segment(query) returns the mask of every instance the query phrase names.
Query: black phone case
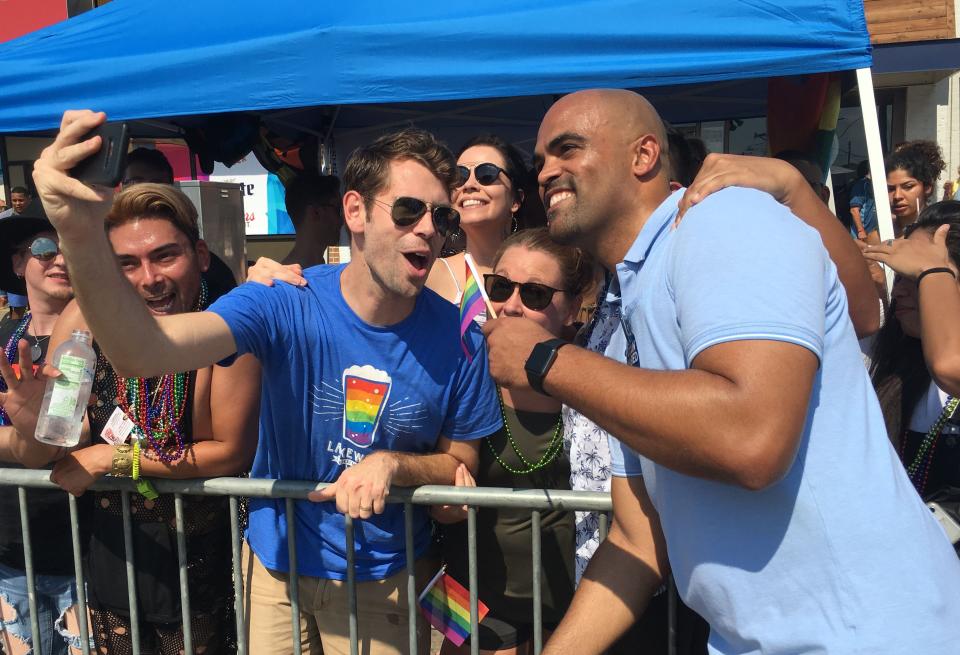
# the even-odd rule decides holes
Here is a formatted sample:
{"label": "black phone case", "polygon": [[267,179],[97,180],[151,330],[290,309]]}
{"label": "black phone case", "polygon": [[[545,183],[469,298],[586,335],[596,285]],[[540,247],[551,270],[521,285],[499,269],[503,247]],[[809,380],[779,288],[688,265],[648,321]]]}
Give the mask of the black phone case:
{"label": "black phone case", "polygon": [[121,180],[126,166],[127,152],[129,148],[129,132],[127,123],[106,123],[96,128],[84,136],[82,140],[86,140],[98,135],[102,138],[101,148],[93,155],[77,164],[71,172],[71,176],[87,184],[109,187],[115,187]]}

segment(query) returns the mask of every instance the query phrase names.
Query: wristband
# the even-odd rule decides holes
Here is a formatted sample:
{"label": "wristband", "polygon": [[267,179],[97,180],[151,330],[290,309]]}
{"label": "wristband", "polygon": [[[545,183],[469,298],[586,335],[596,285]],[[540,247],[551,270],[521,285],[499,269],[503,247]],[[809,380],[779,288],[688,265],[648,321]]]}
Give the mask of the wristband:
{"label": "wristband", "polygon": [[918,287],[920,283],[924,277],[930,274],[941,273],[946,273],[950,275],[956,280],[956,274],[951,268],[947,267],[933,267],[923,271],[918,275],[916,280]]}
{"label": "wristband", "polygon": [[135,441],[133,448],[132,471],[132,478],[136,483],[137,491],[144,497],[150,500],[155,500],[159,495],[151,483],[147,480],[140,477],[140,448],[139,441]]}
{"label": "wristband", "polygon": [[121,444],[115,447],[112,459],[111,475],[115,477],[130,477],[133,464],[133,455],[132,457],[133,446],[129,444]]}

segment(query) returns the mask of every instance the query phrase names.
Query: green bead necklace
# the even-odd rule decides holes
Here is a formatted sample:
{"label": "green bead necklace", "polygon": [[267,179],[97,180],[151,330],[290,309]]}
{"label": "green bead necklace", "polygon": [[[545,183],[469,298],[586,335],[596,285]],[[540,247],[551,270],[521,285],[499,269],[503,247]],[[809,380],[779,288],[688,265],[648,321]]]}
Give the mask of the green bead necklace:
{"label": "green bead necklace", "polygon": [[552,463],[559,454],[563,447],[562,432],[562,415],[558,420],[552,437],[546,451],[538,462],[532,463],[525,457],[512,435],[508,422],[500,387],[497,385],[497,393],[504,427],[508,441],[516,454],[526,468],[522,470],[514,469],[502,460],[488,437],[485,440],[494,457],[503,469],[514,475],[526,475],[542,469]]}
{"label": "green bead necklace", "polygon": [[[909,477],[919,493],[923,493],[926,487],[933,459],[933,454],[944,426],[952,417],[960,404],[960,398],[949,397],[940,415],[923,439],[912,461],[906,467]],[[904,454],[904,445],[901,441],[901,460]]]}

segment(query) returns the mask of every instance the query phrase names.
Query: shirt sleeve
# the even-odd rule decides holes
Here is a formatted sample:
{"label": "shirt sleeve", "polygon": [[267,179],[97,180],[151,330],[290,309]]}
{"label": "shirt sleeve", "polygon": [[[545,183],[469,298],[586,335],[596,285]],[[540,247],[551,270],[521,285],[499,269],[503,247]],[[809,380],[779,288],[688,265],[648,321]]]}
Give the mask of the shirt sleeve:
{"label": "shirt sleeve", "polygon": [[218,363],[222,365],[230,365],[238,355],[252,353],[261,361],[265,361],[270,345],[278,342],[278,321],[285,313],[281,306],[282,294],[290,290],[283,288],[286,284],[278,281],[272,288],[256,283],[249,282],[236,287],[213,303],[208,310],[220,316],[227,323],[237,346],[237,353]]}
{"label": "shirt sleeve", "polygon": [[851,188],[849,204],[849,207],[862,207],[865,203],[867,199],[866,192],[866,185],[861,181],[857,181]]}
{"label": "shirt sleeve", "polygon": [[613,476],[620,477],[638,477],[642,476],[641,458],[634,450],[624,444],[618,439],[612,435],[608,435],[608,441],[611,460],[611,472]]}
{"label": "shirt sleeve", "polygon": [[442,434],[451,440],[470,440],[485,437],[498,431],[503,424],[494,382],[490,376],[485,342],[478,327],[473,325],[467,336],[476,343],[475,354],[471,361],[462,356],[452,385],[448,413],[443,425]]}
{"label": "shirt sleeve", "polygon": [[823,350],[827,293],[833,268],[818,234],[768,195],[754,190],[731,188],[714,194],[692,209],[678,228],[668,281],[676,303],[678,321],[685,359],[688,367],[700,352],[714,345],[735,340],[772,340],[793,343],[808,349],[821,359]]}

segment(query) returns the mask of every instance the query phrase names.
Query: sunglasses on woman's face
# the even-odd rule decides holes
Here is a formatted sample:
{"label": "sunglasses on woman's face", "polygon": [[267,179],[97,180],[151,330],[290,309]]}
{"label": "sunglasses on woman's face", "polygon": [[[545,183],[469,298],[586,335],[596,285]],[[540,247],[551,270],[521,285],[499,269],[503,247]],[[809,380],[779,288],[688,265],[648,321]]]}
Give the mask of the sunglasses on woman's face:
{"label": "sunglasses on woman's face", "polygon": [[394,224],[401,227],[408,227],[418,222],[427,211],[431,212],[432,221],[437,232],[440,236],[445,237],[458,230],[460,217],[458,212],[450,206],[440,205],[431,206],[431,204],[413,197],[398,197],[392,205],[375,198],[369,198],[389,210]]}
{"label": "sunglasses on woman's face", "polygon": [[481,163],[470,167],[463,165],[458,165],[457,169],[459,177],[458,187],[466,184],[470,176],[471,169],[479,185],[488,186],[494,184],[502,172],[509,180],[509,176],[504,169],[492,163]]}
{"label": "sunglasses on woman's face", "polygon": [[54,259],[60,252],[57,243],[51,239],[46,237],[39,237],[32,242],[28,249],[32,257],[42,262],[48,262]]}
{"label": "sunglasses on woman's face", "polygon": [[515,289],[519,287],[520,299],[523,305],[532,310],[541,311],[549,306],[555,293],[565,291],[535,282],[516,282],[497,274],[484,274],[484,281],[485,291],[492,302],[506,302],[513,294]]}

